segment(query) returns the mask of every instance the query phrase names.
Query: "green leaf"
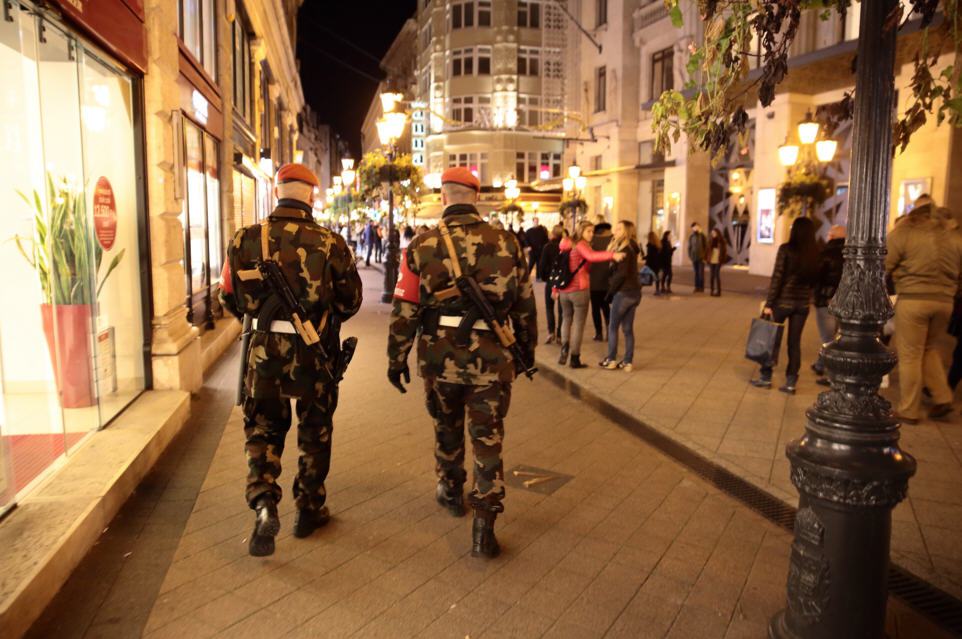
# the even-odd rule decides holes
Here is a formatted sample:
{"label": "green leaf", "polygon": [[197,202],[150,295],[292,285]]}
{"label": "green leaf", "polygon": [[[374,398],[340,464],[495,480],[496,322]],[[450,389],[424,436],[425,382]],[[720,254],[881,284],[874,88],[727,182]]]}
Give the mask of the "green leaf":
{"label": "green leaf", "polygon": [[676,3],[669,9],[669,14],[671,21],[672,25],[676,28],[682,28],[684,23],[683,20],[682,12],[679,5]]}
{"label": "green leaf", "polygon": [[100,293],[109,276],[117,267],[119,265],[125,254],[125,249],[121,249],[115,257],[111,261],[106,272],[103,277],[97,289],[97,297],[99,298]]}

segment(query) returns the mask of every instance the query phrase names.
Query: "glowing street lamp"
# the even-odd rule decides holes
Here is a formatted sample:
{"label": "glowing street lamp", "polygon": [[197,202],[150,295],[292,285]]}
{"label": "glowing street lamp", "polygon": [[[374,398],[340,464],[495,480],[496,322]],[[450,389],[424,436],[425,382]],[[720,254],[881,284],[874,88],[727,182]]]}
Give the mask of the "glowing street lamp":
{"label": "glowing street lamp", "polygon": [[818,122],[813,117],[810,111],[807,112],[804,120],[797,127],[799,139],[801,143],[806,145],[814,143],[818,136],[820,127]]}
{"label": "glowing street lamp", "polygon": [[788,167],[792,166],[797,162],[799,155],[799,145],[789,144],[786,140],[786,143],[778,147],[778,153],[779,161],[782,166]]}
{"label": "glowing street lamp", "polygon": [[381,299],[382,303],[391,303],[398,276],[399,258],[399,238],[395,229],[393,188],[395,169],[396,142],[402,137],[407,120],[407,114],[397,108],[404,98],[401,93],[385,92],[380,95],[384,115],[376,122],[379,141],[388,148],[387,164],[384,168],[387,174],[388,198],[388,243],[384,274],[384,288]]}

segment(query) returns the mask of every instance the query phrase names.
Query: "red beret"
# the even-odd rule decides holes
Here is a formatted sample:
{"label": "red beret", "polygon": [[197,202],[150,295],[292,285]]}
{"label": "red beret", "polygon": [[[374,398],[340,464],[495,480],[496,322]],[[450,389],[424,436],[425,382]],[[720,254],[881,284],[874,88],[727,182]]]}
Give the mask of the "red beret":
{"label": "red beret", "polygon": [[446,183],[453,183],[468,187],[480,192],[481,185],[479,180],[467,167],[459,166],[448,168],[442,173],[441,180],[442,185]]}
{"label": "red beret", "polygon": [[276,175],[276,182],[280,184],[288,182],[297,181],[309,184],[315,187],[320,187],[319,181],[315,174],[308,168],[302,164],[294,163],[289,163],[282,166],[278,171]]}

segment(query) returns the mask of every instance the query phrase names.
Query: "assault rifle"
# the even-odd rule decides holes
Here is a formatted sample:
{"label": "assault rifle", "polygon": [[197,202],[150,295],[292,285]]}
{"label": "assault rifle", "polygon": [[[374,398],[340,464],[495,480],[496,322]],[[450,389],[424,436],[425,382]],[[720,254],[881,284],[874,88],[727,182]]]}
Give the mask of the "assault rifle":
{"label": "assault rifle", "polygon": [[257,265],[263,280],[271,291],[276,295],[284,311],[288,314],[297,333],[308,346],[315,348],[325,361],[330,359],[314,326],[308,319],[308,314],[299,302],[277,263],[272,260],[260,260]]}
{"label": "assault rifle", "polygon": [[533,363],[529,363],[510,326],[507,321],[503,326],[499,321],[495,310],[475,279],[469,276],[462,274],[455,279],[455,284],[461,295],[470,302],[473,307],[463,318],[457,330],[460,334],[465,330],[470,331],[478,316],[496,336],[501,344],[505,348],[512,354],[515,364],[516,370],[533,380],[534,375],[538,370]]}
{"label": "assault rifle", "polygon": [[242,405],[246,396],[246,375],[252,329],[252,319],[250,314],[245,313],[243,317],[243,326],[241,336],[241,349],[238,386],[236,398],[236,405]]}

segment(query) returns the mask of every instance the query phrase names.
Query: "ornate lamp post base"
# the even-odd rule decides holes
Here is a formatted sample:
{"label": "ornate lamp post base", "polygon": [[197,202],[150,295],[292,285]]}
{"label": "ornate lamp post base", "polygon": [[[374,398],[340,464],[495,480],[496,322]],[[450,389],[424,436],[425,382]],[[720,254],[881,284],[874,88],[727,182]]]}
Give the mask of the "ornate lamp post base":
{"label": "ornate lamp post base", "polygon": [[787,445],[792,481],[801,494],[795,522],[787,588],[787,608],[772,619],[768,634],[774,639],[817,639],[882,638],[884,631],[892,510],[907,494],[908,479],[915,472],[916,460],[899,448],[899,425],[888,402],[877,393],[882,379],[896,364],[896,356],[878,340],[883,325],[893,314],[884,283],[885,236],[890,207],[889,194],[892,151],[891,115],[894,103],[894,69],[897,29],[888,19],[899,0],[876,0],[862,3],[856,87],[849,231],[842,279],[830,309],[840,323],[836,338],[823,352],[832,390],[821,394],[815,405],[808,410],[805,436]]}

